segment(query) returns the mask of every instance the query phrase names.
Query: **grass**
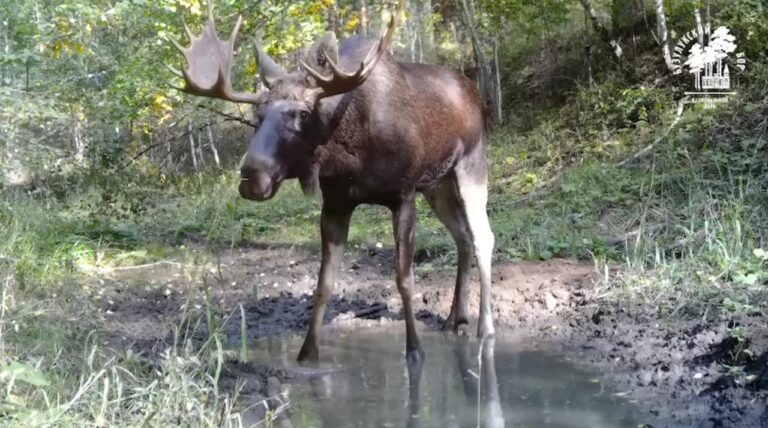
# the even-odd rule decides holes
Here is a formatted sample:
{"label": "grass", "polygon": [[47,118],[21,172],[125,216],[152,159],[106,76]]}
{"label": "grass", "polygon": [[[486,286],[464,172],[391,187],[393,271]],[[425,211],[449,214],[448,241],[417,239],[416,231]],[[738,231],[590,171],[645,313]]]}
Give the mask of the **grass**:
{"label": "grass", "polygon": [[[192,346],[190,340],[196,317],[184,315],[168,348],[150,360],[128,352],[118,352],[103,344],[98,332],[89,327],[95,315],[88,304],[76,304],[70,299],[83,299],[75,284],[61,285],[57,294],[36,301],[18,291],[12,274],[5,269],[0,310],[0,383],[3,387],[0,411],[3,427],[42,426],[171,426],[240,427],[240,413],[246,404],[251,406],[264,404],[249,402],[242,403],[238,391],[219,391],[219,378],[226,354],[221,344],[222,329],[229,319],[218,314],[208,305],[204,312],[209,326],[207,339],[202,345]],[[270,426],[276,412],[267,414],[266,426]]]}

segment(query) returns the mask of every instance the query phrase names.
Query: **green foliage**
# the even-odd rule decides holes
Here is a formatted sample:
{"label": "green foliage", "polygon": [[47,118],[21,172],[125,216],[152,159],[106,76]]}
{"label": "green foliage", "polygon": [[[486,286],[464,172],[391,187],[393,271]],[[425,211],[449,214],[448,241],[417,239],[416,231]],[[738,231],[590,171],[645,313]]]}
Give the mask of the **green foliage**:
{"label": "green foliage", "polygon": [[567,20],[570,2],[566,0],[547,0],[543,1],[525,0],[481,0],[477,2],[486,14],[487,22],[496,30],[505,29],[512,27],[517,31],[529,37],[535,37],[563,25]]}

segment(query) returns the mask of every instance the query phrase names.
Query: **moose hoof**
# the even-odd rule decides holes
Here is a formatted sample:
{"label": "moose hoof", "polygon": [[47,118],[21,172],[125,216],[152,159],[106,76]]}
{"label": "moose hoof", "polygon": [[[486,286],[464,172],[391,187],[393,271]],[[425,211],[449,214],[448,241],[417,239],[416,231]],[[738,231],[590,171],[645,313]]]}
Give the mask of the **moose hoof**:
{"label": "moose hoof", "polygon": [[441,331],[445,333],[451,332],[457,335],[461,336],[465,335],[469,335],[469,324],[468,320],[464,317],[456,318],[452,313],[441,327]]}
{"label": "moose hoof", "polygon": [[454,333],[460,336],[468,336],[470,335],[469,330],[469,323],[465,321],[464,322],[460,322],[455,325],[454,329]]}

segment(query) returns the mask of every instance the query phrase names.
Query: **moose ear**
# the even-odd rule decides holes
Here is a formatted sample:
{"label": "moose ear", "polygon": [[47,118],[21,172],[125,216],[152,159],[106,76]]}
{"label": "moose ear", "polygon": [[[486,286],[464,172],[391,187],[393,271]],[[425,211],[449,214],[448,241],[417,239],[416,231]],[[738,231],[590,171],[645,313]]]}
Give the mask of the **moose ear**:
{"label": "moose ear", "polygon": [[328,64],[328,60],[332,61],[334,64],[338,64],[338,45],[335,33],[329,31],[317,39],[310,48],[308,55],[308,64],[314,69],[324,74],[328,74],[330,71]]}

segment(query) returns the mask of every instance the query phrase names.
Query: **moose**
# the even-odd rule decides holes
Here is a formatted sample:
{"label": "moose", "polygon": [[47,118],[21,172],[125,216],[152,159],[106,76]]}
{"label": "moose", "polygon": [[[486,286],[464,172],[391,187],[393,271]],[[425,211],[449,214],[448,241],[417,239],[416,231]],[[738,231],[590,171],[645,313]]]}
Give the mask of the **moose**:
{"label": "moose", "polygon": [[474,83],[457,72],[428,65],[397,62],[389,52],[398,19],[404,4],[403,0],[376,42],[357,35],[339,42],[331,31],[316,39],[299,71],[287,73],[256,43],[260,78],[265,88],[254,93],[233,91],[230,77],[235,40],[242,20],[239,16],[229,39],[219,39],[210,3],[207,21],[198,37],[184,24],[191,43],[187,48],[172,40],[186,60],[186,67],[176,74],[185,81],[182,91],[195,95],[254,105],[259,125],[249,142],[240,173],[239,192],[242,198],[263,202],[275,196],[284,180],[296,178],[306,195],[320,189],[322,197],[320,226],[322,255],[319,276],[308,330],[297,360],[310,362],[318,360],[320,329],[346,243],[352,213],[359,204],[379,204],[391,209],[394,233],[396,285],[402,299],[406,330],[406,358],[409,363],[423,361],[424,354],[417,334],[412,303],[413,285],[415,202],[417,193],[423,194],[434,212],[451,234],[457,247],[458,265],[452,308],[442,330],[457,332],[468,327],[468,279],[474,254],[480,272],[480,309],[477,336],[484,337],[494,333],[491,309],[491,267],[494,238],[486,211],[488,185],[486,119],[485,104]]}

